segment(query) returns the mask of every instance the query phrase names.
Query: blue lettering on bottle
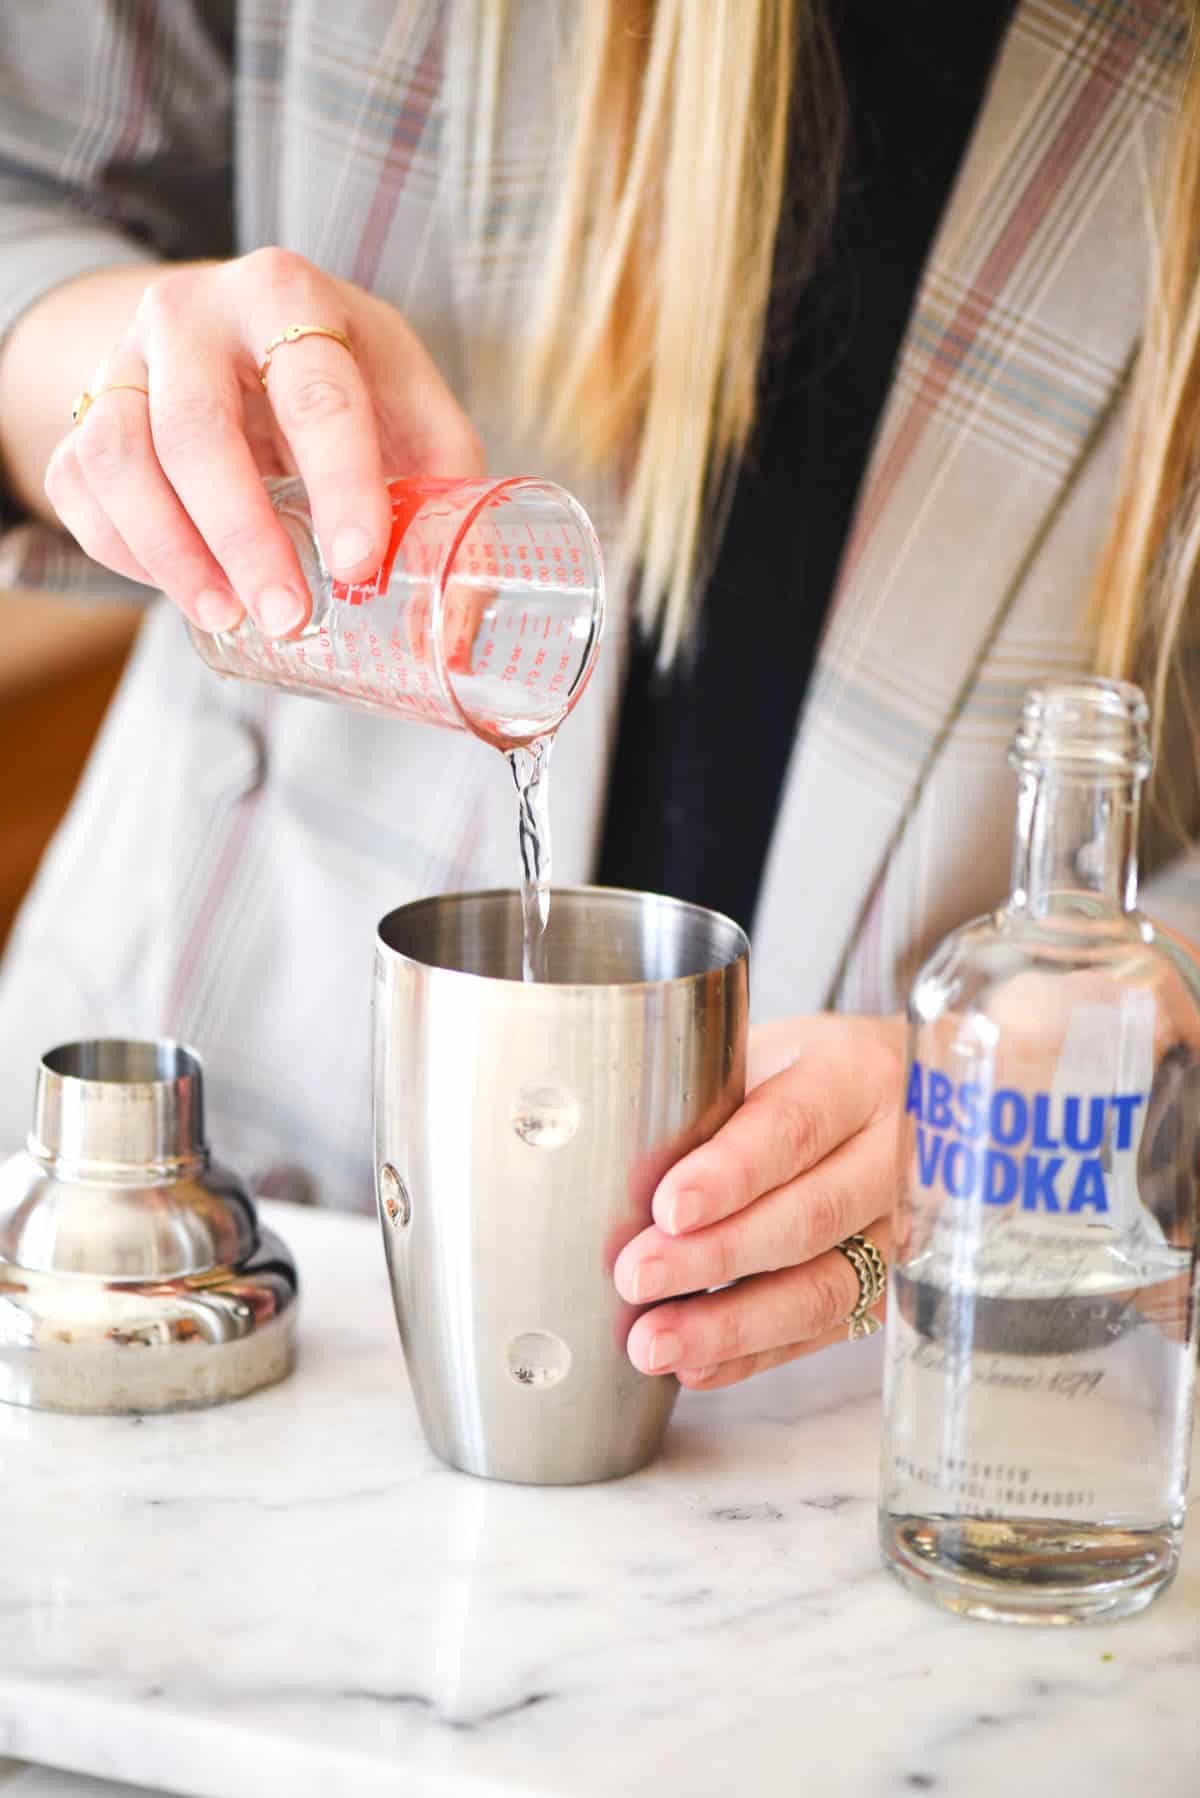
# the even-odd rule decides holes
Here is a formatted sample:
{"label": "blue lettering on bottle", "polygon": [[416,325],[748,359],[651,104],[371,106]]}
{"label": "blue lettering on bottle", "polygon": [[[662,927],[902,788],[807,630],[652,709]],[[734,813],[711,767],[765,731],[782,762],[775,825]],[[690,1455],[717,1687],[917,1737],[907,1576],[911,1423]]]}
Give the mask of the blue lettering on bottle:
{"label": "blue lettering on bottle", "polygon": [[989,1130],[993,1141],[1002,1146],[1012,1146],[1021,1142],[1027,1134],[1028,1122],[1028,1109],[1024,1095],[1012,1089],[1001,1089],[993,1095],[989,1113]]}
{"label": "blue lettering on bottle", "polygon": [[906,1114],[913,1114],[919,1119],[923,1119],[924,1115],[922,1103],[922,1071],[920,1062],[914,1060],[910,1071],[905,1106]]}
{"label": "blue lettering on bottle", "polygon": [[958,1100],[960,1113],[959,1132],[964,1140],[977,1141],[986,1133],[986,1121],[984,1111],[985,1094],[983,1087],[971,1082],[965,1082],[958,1088]]}
{"label": "blue lettering on bottle", "polygon": [[1115,1146],[1118,1150],[1128,1149],[1132,1144],[1133,1113],[1144,1101],[1144,1095],[1143,1094],[1113,1095],[1111,1102],[1113,1109],[1117,1116],[1117,1129]]}
{"label": "blue lettering on bottle", "polygon": [[1089,1157],[1080,1163],[1068,1205],[1068,1211],[1073,1213],[1081,1210],[1086,1206],[1101,1212],[1108,1211],[1107,1191],[1102,1161],[1097,1157]]}
{"label": "blue lettering on bottle", "polygon": [[987,1204],[996,1206],[1009,1204],[1016,1196],[1020,1182],[1018,1163],[1014,1157],[1001,1150],[989,1150],[984,1159],[983,1196]]}
{"label": "blue lettering on bottle", "polygon": [[946,1194],[957,1199],[978,1198],[993,1208],[1019,1202],[1024,1210],[1051,1213],[1108,1210],[1107,1175],[1099,1152],[1107,1139],[1118,1151],[1132,1148],[1138,1110],[1145,1102],[1145,1094],[1060,1095],[1005,1088],[990,1095],[985,1083],[968,1081],[956,1085],[947,1075],[913,1060],[908,1075],[905,1112],[915,1118],[917,1178],[925,1189],[940,1183]]}
{"label": "blue lettering on bottle", "polygon": [[919,1178],[922,1185],[931,1188],[937,1177],[945,1139],[926,1130],[924,1126],[918,1124],[916,1128],[916,1140]]}
{"label": "blue lettering on bottle", "polygon": [[1031,1154],[1024,1158],[1023,1174],[1022,1208],[1026,1210],[1036,1210],[1040,1207],[1048,1212],[1058,1213],[1061,1209],[1055,1189],[1054,1183],[1063,1165],[1063,1158],[1059,1156],[1048,1158],[1044,1163],[1039,1156]]}
{"label": "blue lettering on bottle", "polygon": [[1053,1136],[1050,1127],[1050,1096],[1044,1093],[1035,1095],[1033,1103],[1033,1122],[1032,1145],[1035,1149],[1056,1151],[1062,1146],[1059,1140]]}
{"label": "blue lettering on bottle", "polygon": [[952,1084],[947,1076],[935,1070],[930,1070],[928,1078],[926,1122],[939,1129],[951,1129],[955,1121],[951,1110]]}
{"label": "blue lettering on bottle", "polygon": [[943,1179],[947,1191],[954,1197],[961,1198],[970,1195],[975,1189],[978,1171],[976,1151],[959,1141],[951,1141],[946,1147],[944,1157]]}
{"label": "blue lettering on bottle", "polygon": [[1099,1148],[1103,1139],[1106,1103],[1104,1097],[1092,1097],[1088,1103],[1088,1120],[1086,1137],[1080,1129],[1080,1116],[1083,1100],[1075,1096],[1070,1096],[1065,1099],[1063,1123],[1063,1143],[1067,1149],[1082,1154],[1087,1154]]}

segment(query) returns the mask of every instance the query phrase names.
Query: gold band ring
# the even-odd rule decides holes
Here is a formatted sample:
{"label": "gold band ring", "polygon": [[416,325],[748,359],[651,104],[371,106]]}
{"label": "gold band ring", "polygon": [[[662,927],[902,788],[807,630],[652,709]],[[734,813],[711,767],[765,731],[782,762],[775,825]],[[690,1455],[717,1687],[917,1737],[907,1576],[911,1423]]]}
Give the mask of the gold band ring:
{"label": "gold band ring", "polygon": [[105,394],[115,391],[133,391],[149,397],[149,389],[138,384],[121,382],[108,384],[93,394],[85,390],[80,393],[73,404],[71,413],[72,423],[76,425],[81,423],[95,401]]}
{"label": "gold band ring", "polygon": [[848,1339],[853,1340],[873,1335],[882,1327],[878,1319],[870,1315],[871,1310],[883,1296],[887,1282],[887,1266],[883,1254],[870,1238],[861,1233],[852,1235],[835,1246],[850,1262],[858,1281],[859,1293],[857,1302],[844,1321],[847,1326]]}
{"label": "gold band ring", "polygon": [[294,343],[307,336],[319,336],[332,339],[353,356],[353,350],[348,336],[336,328],[320,325],[294,325],[288,327],[268,343],[258,371],[260,382],[265,392],[267,388],[267,377],[274,352],[283,345]]}

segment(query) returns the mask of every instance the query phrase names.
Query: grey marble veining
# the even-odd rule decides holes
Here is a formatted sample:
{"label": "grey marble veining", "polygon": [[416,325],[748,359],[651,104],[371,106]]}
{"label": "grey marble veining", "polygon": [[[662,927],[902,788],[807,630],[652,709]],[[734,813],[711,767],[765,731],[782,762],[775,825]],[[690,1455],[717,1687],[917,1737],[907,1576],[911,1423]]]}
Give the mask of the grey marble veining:
{"label": "grey marble veining", "polygon": [[786,1798],[939,1792],[983,1798],[1194,1796],[1200,1788],[1200,1563],[1194,1530],[1174,1589],[1143,1617],[1103,1628],[1028,1632],[960,1622],[918,1604],[880,1570],[875,1539],[878,1343],[850,1345],[720,1395],[683,1395],[663,1458],[646,1472],[604,1487],[544,1490],[488,1485],[434,1463],[418,1432],[394,1332],[374,1225],[362,1220],[263,1206],[298,1257],[304,1282],[299,1371],[288,1383],[221,1410],[143,1420],[64,1417],[0,1408],[5,1557],[0,1592],[0,1753],[210,1798],[398,1798]]}

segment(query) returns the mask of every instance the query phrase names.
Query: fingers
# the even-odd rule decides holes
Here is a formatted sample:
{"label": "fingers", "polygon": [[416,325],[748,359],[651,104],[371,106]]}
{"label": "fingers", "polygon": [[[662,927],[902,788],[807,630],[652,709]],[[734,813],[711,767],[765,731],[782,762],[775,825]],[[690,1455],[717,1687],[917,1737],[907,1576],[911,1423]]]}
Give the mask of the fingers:
{"label": "fingers", "polygon": [[310,614],[310,599],[295,551],[274,513],[246,438],[239,375],[240,349],[216,310],[185,281],[176,287],[165,279],[152,290],[153,303],[144,303],[142,323],[149,371],[152,446],[162,473],[239,600],[268,635],[282,638],[299,628]]}
{"label": "fingers", "polygon": [[816,1040],[783,1071],[762,1082],[717,1134],[674,1166],[659,1185],[652,1204],[655,1221],[663,1231],[675,1235],[707,1226],[744,1208],[761,1195],[807,1171],[896,1102],[900,1080],[898,1060],[888,1043],[867,1030],[843,1029]]}
{"label": "fingers", "polygon": [[677,1370],[676,1377],[687,1390],[713,1391],[739,1383],[757,1374],[835,1346],[847,1340],[847,1327],[843,1324],[807,1342],[792,1344],[707,1368]]}
{"label": "fingers", "polygon": [[312,503],[314,524],[327,566],[341,579],[367,579],[379,568],[388,540],[391,516],[374,415],[365,387],[348,353],[332,341],[315,338],[296,343],[285,362],[273,361],[268,376],[268,395]]}
{"label": "fingers", "polygon": [[[147,396],[126,386],[104,391],[108,381],[134,378],[134,371],[108,369],[98,378],[98,396],[69,440],[70,464],[78,469],[94,508],[144,572],[141,578],[162,589],[201,629],[212,630],[232,628],[242,616],[242,609],[224,573],[167,480],[154,451]],[[135,371],[140,381],[147,379],[144,368]]]}
{"label": "fingers", "polygon": [[702,1229],[673,1238],[653,1225],[624,1247],[613,1271],[618,1290],[629,1302],[643,1304],[719,1286],[735,1280],[809,1261],[860,1229],[891,1204],[895,1182],[895,1136],[891,1121],[859,1133],[808,1173],[789,1181],[732,1215]]}
{"label": "fingers", "polygon": [[44,482],[45,492],[64,527],[94,561],[129,579],[153,586],[152,579],[131,551],[97,501],[93,498],[79,466],[73,437],[69,436],[58,445],[48,465]]}
{"label": "fingers", "polygon": [[[340,579],[366,579],[378,569],[387,545],[391,516],[374,404],[356,357],[358,349],[314,333],[277,346],[266,374],[266,394],[310,498],[315,529],[327,564]],[[247,259],[238,274],[243,346],[258,367],[267,348],[290,325],[317,324],[350,335],[351,323],[332,284],[302,259],[280,250],[267,250]]]}
{"label": "fingers", "polygon": [[[686,1384],[709,1386],[729,1382],[808,1348],[846,1339],[846,1320],[860,1299],[859,1279],[847,1257],[834,1248],[803,1265],[757,1276],[725,1290],[655,1307],[636,1319],[627,1342],[630,1359],[643,1373],[677,1372]],[[893,1242],[889,1222],[884,1217],[873,1221],[868,1233],[886,1258]]]}
{"label": "fingers", "polygon": [[[482,452],[472,429],[421,343],[392,308],[286,251],[263,250],[224,265],[183,265],[157,278],[144,294],[127,341],[93,383],[93,391],[124,380],[149,388],[149,399],[123,389],[103,394],[47,470],[47,491],[67,525],[93,556],[127,575],[160,586],[204,629],[230,628],[247,608],[268,636],[289,636],[309,618],[310,597],[297,555],[262,486],[262,473],[293,466],[305,482],[325,563],[342,579],[367,580],[379,567],[392,525],[386,477],[428,472],[456,479],[482,472]],[[270,365],[265,394],[256,374],[269,344],[290,326],[316,323],[348,335],[354,355],[333,339],[312,334],[280,345]]]}

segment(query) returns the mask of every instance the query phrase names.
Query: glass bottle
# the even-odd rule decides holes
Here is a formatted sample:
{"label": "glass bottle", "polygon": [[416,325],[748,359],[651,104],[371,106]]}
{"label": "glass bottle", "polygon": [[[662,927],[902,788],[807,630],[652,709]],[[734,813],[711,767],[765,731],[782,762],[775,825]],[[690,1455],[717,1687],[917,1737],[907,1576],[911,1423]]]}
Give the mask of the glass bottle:
{"label": "glass bottle", "polygon": [[1185,1507],[1196,1347],[1196,1157],[1200,1062],[1200,975],[1190,955],[1137,911],[1138,792],[1149,770],[1146,703],[1136,686],[1078,679],[1029,692],[1011,758],[1020,782],[1012,893],[1003,908],[950,934],[920,973],[912,993],[899,1201],[887,1324],[880,1528],[884,1560],[903,1583],[959,1613],[1010,1621],[1067,1622],[1128,1614],[1145,1606],[1174,1576]]}

